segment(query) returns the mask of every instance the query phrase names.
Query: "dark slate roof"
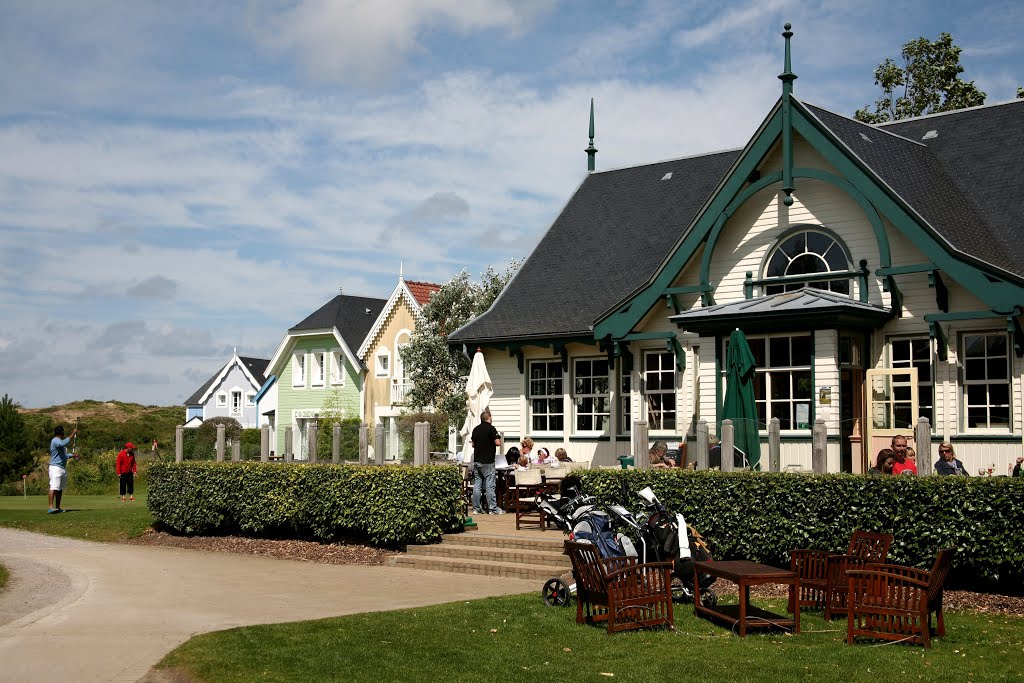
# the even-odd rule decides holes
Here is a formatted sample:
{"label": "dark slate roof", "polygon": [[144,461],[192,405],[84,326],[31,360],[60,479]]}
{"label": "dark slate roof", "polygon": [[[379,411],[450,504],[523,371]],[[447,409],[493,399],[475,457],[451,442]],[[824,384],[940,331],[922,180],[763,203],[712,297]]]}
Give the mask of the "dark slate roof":
{"label": "dark slate roof", "polygon": [[339,294],[319,309],[291,328],[288,332],[337,328],[348,346],[354,352],[360,348],[364,339],[387,303],[386,299],[352,296]]}
{"label": "dark slate roof", "polygon": [[802,321],[809,330],[834,325],[864,329],[872,329],[883,324],[892,317],[891,311],[882,307],[852,299],[848,296],[810,287],[806,287],[799,290],[693,309],[670,317],[669,320],[685,330],[701,333],[729,331],[736,327],[746,332],[778,329],[782,319],[786,319],[788,328],[799,328]]}
{"label": "dark slate roof", "polygon": [[[266,382],[265,372],[270,360],[250,357],[239,357],[239,358],[256,380],[257,390]],[[222,372],[226,366],[223,366],[212,376],[192,395],[183,404],[189,406],[199,405],[203,396]]]}
{"label": "dark slate roof", "polygon": [[737,150],[589,174],[540,242],[489,310],[449,336],[449,342],[498,340],[591,335],[591,325],[600,315],[648,281],[652,276],[738,156]]}
{"label": "dark slate roof", "polygon": [[[901,200],[924,220],[951,248],[970,259],[1024,279],[1024,223],[1021,202],[1024,198],[1024,141],[1019,132],[1024,130],[1024,101],[1002,105],[982,107],[876,126],[867,125],[812,105],[805,105],[816,118]],[[1006,130],[1017,130],[1017,135],[1007,135]]]}

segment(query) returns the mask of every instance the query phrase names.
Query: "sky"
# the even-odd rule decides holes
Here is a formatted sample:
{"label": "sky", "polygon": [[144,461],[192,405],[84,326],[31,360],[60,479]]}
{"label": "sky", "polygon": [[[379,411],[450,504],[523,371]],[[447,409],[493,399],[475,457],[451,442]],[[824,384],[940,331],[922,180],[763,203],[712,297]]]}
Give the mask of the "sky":
{"label": "sky", "polygon": [[784,22],[793,22],[792,59],[797,97],[847,115],[878,97],[872,71],[910,39],[949,32],[963,49],[964,76],[988,94],[988,103],[1010,100],[1024,81],[1024,4],[1010,1],[865,0],[851,4],[816,0],[741,0],[725,3],[690,0],[307,0],[277,1],[0,0],[0,391],[25,407],[44,407],[86,398],[179,406],[233,354],[270,358],[289,329],[338,293],[387,298],[403,272],[409,280],[443,283],[465,268],[474,276],[528,255],[585,176],[590,99],[595,99],[598,171],[744,146],[781,93]]}

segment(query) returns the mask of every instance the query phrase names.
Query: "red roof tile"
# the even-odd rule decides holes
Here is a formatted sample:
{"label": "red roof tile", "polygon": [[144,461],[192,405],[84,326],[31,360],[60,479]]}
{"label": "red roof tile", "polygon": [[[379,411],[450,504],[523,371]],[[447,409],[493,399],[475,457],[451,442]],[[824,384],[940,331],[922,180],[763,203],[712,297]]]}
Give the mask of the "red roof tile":
{"label": "red roof tile", "polygon": [[405,283],[416,300],[421,306],[426,304],[432,294],[440,289],[441,285],[430,283],[405,280]]}

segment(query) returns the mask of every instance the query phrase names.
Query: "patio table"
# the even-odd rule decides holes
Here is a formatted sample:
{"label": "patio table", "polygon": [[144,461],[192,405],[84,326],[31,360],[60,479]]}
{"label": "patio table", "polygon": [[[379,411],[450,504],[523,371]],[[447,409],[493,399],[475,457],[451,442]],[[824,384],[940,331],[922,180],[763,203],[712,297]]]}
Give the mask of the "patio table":
{"label": "patio table", "polygon": [[[721,620],[736,628],[740,637],[745,637],[749,628],[792,628],[795,634],[800,632],[800,618],[799,601],[794,600],[795,607],[791,618],[750,605],[749,587],[753,585],[774,584],[788,585],[791,597],[797,595],[799,590],[799,577],[795,572],[744,560],[694,562],[694,597],[695,615],[706,618]],[[707,574],[735,582],[739,588],[738,605],[718,605],[713,608],[706,607],[701,603],[699,578],[701,574]]]}

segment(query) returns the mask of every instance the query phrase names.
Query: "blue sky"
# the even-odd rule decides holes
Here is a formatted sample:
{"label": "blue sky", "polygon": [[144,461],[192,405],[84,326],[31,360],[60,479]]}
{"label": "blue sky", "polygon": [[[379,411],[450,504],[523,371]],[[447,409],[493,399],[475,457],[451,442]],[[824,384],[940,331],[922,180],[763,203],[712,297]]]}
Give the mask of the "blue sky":
{"label": "blue sky", "polygon": [[1016,2],[867,1],[850,3],[761,0],[752,2],[463,0],[111,1],[0,0],[0,391],[30,408],[87,398],[178,405],[238,350],[241,355],[270,357],[287,330],[338,292],[388,297],[402,264],[407,279],[444,282],[465,267],[473,274],[527,255],[585,175],[589,101],[595,98],[599,170],[743,146],[780,93],[784,21],[794,23],[793,56],[797,96],[847,115],[876,98],[872,70],[908,40],[949,31],[962,48],[966,74],[995,102],[1012,99],[1024,78],[1024,7]]}

